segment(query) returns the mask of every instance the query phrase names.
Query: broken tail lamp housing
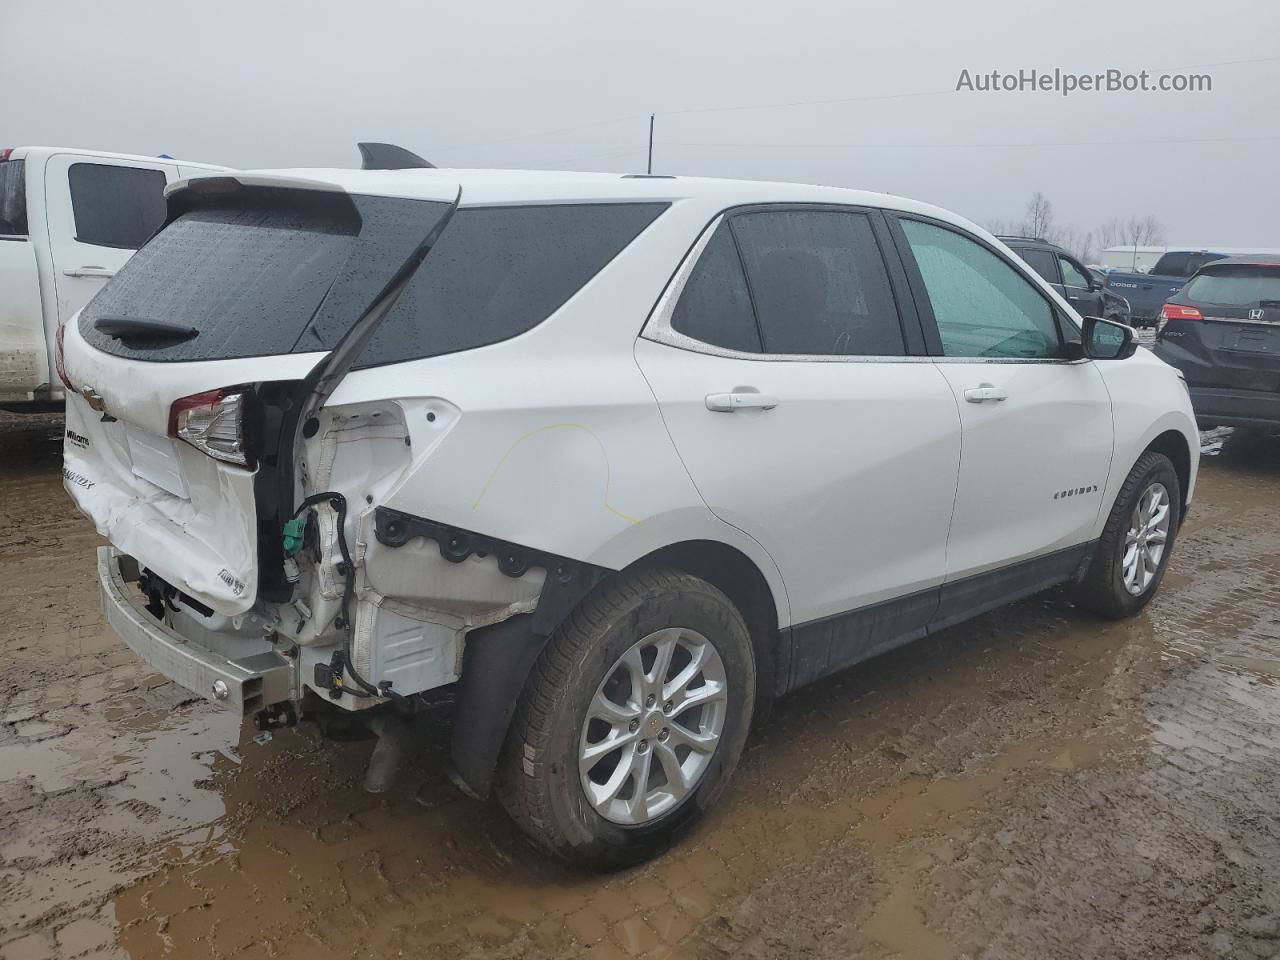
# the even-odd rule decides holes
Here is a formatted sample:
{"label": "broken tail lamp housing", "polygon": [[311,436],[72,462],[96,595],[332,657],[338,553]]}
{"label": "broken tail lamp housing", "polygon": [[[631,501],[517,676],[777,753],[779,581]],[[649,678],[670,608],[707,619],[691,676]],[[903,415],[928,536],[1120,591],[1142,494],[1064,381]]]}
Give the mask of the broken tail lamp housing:
{"label": "broken tail lamp housing", "polygon": [[173,403],[170,410],[168,432],[171,437],[185,441],[209,456],[221,461],[253,469],[257,465],[250,451],[247,436],[248,411],[253,397],[251,390],[245,386],[211,390],[180,398]]}

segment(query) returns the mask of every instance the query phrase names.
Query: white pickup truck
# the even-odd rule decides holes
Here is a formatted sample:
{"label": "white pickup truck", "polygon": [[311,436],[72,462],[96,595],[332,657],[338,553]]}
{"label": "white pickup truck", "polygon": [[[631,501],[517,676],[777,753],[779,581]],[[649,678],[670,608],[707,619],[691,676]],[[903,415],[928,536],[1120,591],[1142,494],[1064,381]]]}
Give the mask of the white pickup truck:
{"label": "white pickup truck", "polygon": [[0,148],[0,406],[22,408],[63,399],[63,387],[56,375],[54,357],[56,333],[61,324],[83,306],[165,220],[164,188],[170,182],[227,168],[177,160],[54,147]]}

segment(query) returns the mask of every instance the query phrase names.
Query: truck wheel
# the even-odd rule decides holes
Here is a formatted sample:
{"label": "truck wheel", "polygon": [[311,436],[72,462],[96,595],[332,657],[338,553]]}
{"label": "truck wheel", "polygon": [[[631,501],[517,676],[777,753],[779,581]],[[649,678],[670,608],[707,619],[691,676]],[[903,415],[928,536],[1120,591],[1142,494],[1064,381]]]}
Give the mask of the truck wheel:
{"label": "truck wheel", "polygon": [[699,578],[674,570],[620,575],[603,583],[564,622],[539,658],[520,697],[499,772],[498,795],[510,815],[536,841],[561,857],[596,867],[619,867],[645,860],[664,850],[716,800],[728,781],[743,749],[754,705],[755,663],[749,632],[740,613],[722,592]]}
{"label": "truck wheel", "polygon": [[1162,454],[1148,451],[1140,457],[1121,488],[1085,576],[1078,589],[1076,599],[1081,606],[1103,617],[1119,619],[1135,615],[1151,600],[1166,570],[1180,523],[1182,502],[1179,479],[1171,461]]}

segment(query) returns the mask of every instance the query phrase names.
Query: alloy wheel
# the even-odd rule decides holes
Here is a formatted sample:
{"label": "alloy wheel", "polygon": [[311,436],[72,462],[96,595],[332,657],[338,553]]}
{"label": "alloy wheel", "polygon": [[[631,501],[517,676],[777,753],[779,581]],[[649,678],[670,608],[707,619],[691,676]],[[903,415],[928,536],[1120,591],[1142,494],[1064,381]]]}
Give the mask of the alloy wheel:
{"label": "alloy wheel", "polygon": [[593,808],[608,821],[624,825],[640,825],[670,813],[692,793],[709,766],[722,736],[727,710],[728,688],[723,660],[713,644],[703,635],[688,628],[674,627],[653,632],[634,643],[606,673],[589,704],[579,740],[579,770],[582,787]]}
{"label": "alloy wheel", "polygon": [[1151,585],[1158,571],[1167,546],[1171,515],[1169,494],[1164,484],[1155,481],[1140,496],[1131,516],[1130,525],[1125,537],[1121,560],[1122,579],[1128,592],[1136,597],[1143,594]]}

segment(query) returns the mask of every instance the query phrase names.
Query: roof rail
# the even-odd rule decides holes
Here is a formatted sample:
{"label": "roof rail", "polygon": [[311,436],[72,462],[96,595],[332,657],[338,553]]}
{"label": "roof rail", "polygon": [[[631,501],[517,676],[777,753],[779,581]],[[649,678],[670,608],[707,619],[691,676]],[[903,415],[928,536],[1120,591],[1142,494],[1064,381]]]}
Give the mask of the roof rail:
{"label": "roof rail", "polygon": [[1041,243],[1051,243],[1045,239],[1046,238],[1020,235],[997,235],[997,239],[1006,240],[1022,240]]}
{"label": "roof rail", "polygon": [[405,148],[392,144],[373,142],[359,142],[357,145],[362,158],[361,170],[390,170],[435,168],[435,165]]}

